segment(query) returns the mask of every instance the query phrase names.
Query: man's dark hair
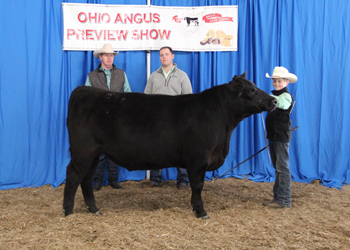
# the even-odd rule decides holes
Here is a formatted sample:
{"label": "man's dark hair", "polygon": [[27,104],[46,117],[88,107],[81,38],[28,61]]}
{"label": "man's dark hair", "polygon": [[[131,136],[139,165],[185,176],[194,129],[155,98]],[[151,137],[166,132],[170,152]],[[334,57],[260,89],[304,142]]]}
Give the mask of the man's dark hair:
{"label": "man's dark hair", "polygon": [[167,49],[165,48],[170,49],[168,50],[172,53],[170,54],[174,54],[172,48],[168,46],[163,46],[165,47],[160,48],[159,52],[163,49]]}

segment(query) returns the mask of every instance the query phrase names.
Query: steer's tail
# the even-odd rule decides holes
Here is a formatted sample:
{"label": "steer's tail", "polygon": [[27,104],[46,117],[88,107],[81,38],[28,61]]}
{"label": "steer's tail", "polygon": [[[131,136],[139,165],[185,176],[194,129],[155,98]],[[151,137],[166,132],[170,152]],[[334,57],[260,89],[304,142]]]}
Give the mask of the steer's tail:
{"label": "steer's tail", "polygon": [[69,101],[68,108],[67,122],[67,127],[69,127],[68,124],[69,119],[71,111],[77,98],[77,87],[71,94]]}
{"label": "steer's tail", "polygon": [[80,97],[84,96],[94,90],[92,87],[82,86],[80,86],[73,90],[70,97],[68,107],[67,125],[68,127],[68,122],[70,117],[72,114],[74,106],[76,106],[76,104],[80,98]]}

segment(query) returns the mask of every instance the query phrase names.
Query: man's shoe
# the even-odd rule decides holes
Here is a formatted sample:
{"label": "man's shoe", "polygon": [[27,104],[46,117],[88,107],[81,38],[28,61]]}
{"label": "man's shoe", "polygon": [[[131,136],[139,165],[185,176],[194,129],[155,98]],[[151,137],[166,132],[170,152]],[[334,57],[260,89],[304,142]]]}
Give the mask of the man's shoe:
{"label": "man's shoe", "polygon": [[103,185],[95,184],[93,187],[93,191],[100,191],[102,186]]}
{"label": "man's shoe", "polygon": [[268,201],[263,202],[263,205],[266,206],[267,206],[275,202],[275,200],[273,199]]}
{"label": "man's shoe", "polygon": [[180,190],[185,190],[189,187],[187,185],[183,183],[179,183],[178,185],[177,183],[177,188]]}
{"label": "man's shoe", "polygon": [[278,204],[275,200],[271,201],[270,202],[270,203],[264,206],[266,206],[270,208],[280,209],[281,208],[289,208],[292,206],[286,206]]}
{"label": "man's shoe", "polygon": [[157,184],[159,185],[152,183],[154,182],[146,182],[148,183],[143,183],[142,187],[145,188],[150,188],[157,187],[161,186],[161,184]]}
{"label": "man's shoe", "polygon": [[122,186],[121,186],[116,182],[113,183],[109,185],[114,189],[122,189]]}

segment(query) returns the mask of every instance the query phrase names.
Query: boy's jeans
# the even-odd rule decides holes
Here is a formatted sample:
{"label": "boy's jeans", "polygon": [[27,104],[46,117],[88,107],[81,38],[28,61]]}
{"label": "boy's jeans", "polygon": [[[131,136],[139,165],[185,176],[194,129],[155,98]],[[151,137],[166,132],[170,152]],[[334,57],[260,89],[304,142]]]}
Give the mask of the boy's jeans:
{"label": "boy's jeans", "polygon": [[289,143],[276,142],[270,140],[270,149],[271,157],[273,165],[276,170],[276,174],[275,183],[273,189],[274,196],[274,200],[279,204],[286,207],[291,207],[291,176],[289,164]]}

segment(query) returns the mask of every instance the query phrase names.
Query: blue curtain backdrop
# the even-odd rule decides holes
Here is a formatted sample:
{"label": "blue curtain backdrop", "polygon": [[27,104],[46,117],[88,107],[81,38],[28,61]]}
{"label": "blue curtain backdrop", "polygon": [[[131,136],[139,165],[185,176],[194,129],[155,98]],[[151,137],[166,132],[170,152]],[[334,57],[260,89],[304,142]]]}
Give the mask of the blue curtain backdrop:
{"label": "blue curtain backdrop", "polygon": [[[205,1],[185,0],[169,1],[153,0],[151,5],[175,6],[238,5],[238,52],[175,52],[175,63],[189,75],[195,93],[230,81],[234,75],[247,71],[247,77],[268,93],[273,89],[271,81],[265,77],[265,72],[272,73],[274,66],[284,66],[299,77],[299,82],[287,86],[297,102],[292,115],[293,125],[301,127],[293,134],[290,150],[290,166],[294,181],[309,182],[318,178],[326,186],[339,188],[344,184],[350,184],[349,156],[350,152],[349,120],[350,78],[350,1],[340,0],[275,0],[209,0]],[[62,51],[63,21],[61,0],[5,0],[0,3],[0,164],[0,189],[24,187],[36,187],[48,184],[56,187],[65,181],[66,167],[70,160],[68,136],[66,125],[67,107],[70,94],[74,88],[84,84],[88,73],[97,67],[99,61],[93,57],[92,52]],[[206,175],[207,180],[218,177],[265,146],[261,114],[249,117],[239,124],[232,136],[229,155],[221,168]],[[126,72],[133,92],[143,92],[146,82],[146,51],[141,51],[120,52],[114,63]],[[242,178],[246,176],[255,181],[274,181],[274,168],[270,166],[266,150],[224,176]],[[83,1],[74,0],[66,2],[146,5],[146,0],[123,1],[119,0]],[[145,171],[130,172],[120,169],[120,181],[145,179]],[[151,72],[160,66],[158,51],[151,51]],[[176,169],[163,170],[163,178],[176,180]]]}

